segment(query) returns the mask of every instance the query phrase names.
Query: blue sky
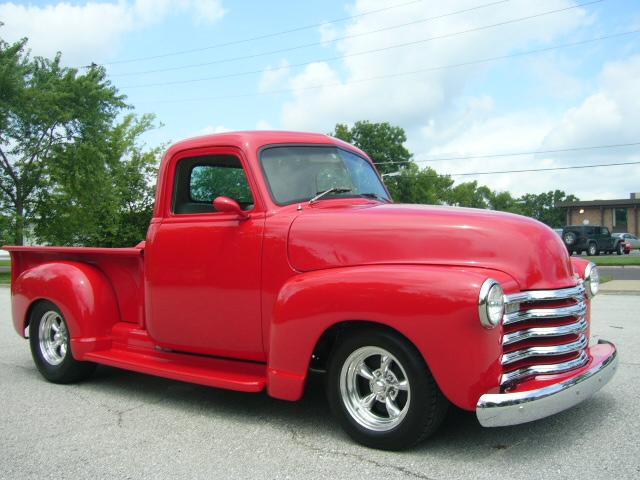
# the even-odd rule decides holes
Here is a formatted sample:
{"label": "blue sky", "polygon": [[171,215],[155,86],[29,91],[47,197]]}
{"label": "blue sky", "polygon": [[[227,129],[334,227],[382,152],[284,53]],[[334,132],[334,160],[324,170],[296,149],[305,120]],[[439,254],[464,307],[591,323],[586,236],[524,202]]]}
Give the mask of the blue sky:
{"label": "blue sky", "polygon": [[[546,150],[640,142],[640,33],[539,53],[461,67],[428,71],[409,75],[404,73],[557,46],[640,29],[640,5],[632,0],[575,1],[565,0],[452,0],[445,3],[431,0],[268,2],[216,0],[115,0],[88,2],[24,2],[0,3],[1,36],[9,41],[28,35],[34,54],[51,55],[60,50],[67,65],[105,64],[113,81],[139,113],[153,112],[163,125],[144,138],[150,146],[201,134],[225,130],[265,128],[329,132],[337,122],[351,123],[357,120],[389,121],[406,129],[409,146],[418,160]],[[492,187],[519,194],[560,188],[586,199],[627,197],[630,192],[640,191],[640,165],[529,174],[500,174],[472,177],[454,177],[459,181],[475,179]],[[455,173],[640,161],[640,146],[561,153],[428,162],[441,173]],[[299,31],[213,48],[204,48],[293,29]],[[410,46],[388,49],[395,45],[415,42]],[[195,48],[196,52],[166,55]],[[192,81],[221,75],[227,78]],[[308,44],[314,45],[267,54]],[[538,15],[528,20],[512,20]],[[202,62],[210,65],[189,67]]]}

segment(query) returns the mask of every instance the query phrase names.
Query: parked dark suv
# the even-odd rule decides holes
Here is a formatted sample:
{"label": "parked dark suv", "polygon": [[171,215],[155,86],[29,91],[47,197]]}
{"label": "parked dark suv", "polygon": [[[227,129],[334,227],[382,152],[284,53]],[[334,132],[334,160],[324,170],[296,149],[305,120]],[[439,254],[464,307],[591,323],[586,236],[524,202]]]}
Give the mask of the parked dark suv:
{"label": "parked dark suv", "polygon": [[562,233],[562,238],[570,253],[581,253],[585,250],[589,256],[598,255],[602,252],[607,253],[611,253],[616,252],[621,255],[624,253],[624,247],[620,239],[612,236],[607,227],[595,225],[574,225],[564,227]]}

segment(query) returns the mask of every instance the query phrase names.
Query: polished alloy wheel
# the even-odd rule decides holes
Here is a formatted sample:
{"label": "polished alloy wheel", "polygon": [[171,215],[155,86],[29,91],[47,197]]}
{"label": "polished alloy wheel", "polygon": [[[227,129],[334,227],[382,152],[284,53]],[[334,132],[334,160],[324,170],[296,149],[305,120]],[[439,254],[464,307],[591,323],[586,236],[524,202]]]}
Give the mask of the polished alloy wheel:
{"label": "polished alloy wheel", "polygon": [[374,431],[387,431],[393,429],[401,423],[409,410],[411,395],[410,385],[404,368],[398,360],[388,351],[379,347],[367,346],[358,349],[351,353],[342,366],[340,377],[340,393],[346,409],[355,421],[361,426]]}
{"label": "polished alloy wheel", "polygon": [[69,339],[68,332],[65,322],[58,312],[54,311],[47,311],[42,317],[39,328],[38,335],[40,351],[45,361],[52,365],[59,365],[65,359],[68,349],[68,343]]}

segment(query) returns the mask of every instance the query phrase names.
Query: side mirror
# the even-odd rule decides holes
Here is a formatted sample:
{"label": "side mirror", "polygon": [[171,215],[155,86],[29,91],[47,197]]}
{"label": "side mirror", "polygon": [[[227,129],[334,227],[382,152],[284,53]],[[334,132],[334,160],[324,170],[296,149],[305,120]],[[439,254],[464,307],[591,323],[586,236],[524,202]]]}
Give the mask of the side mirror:
{"label": "side mirror", "polygon": [[249,214],[243,211],[237,201],[231,198],[223,196],[219,196],[213,200],[213,204],[216,210],[220,212],[231,213],[238,215],[241,219],[245,219],[249,218]]}

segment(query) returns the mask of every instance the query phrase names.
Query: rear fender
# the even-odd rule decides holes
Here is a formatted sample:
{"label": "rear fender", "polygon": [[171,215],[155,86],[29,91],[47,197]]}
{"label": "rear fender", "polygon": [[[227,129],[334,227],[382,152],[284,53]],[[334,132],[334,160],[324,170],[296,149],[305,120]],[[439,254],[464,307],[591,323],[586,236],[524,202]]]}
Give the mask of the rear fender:
{"label": "rear fender", "polygon": [[397,331],[414,344],[424,358],[444,394],[456,405],[473,410],[480,395],[498,386],[500,376],[501,328],[487,329],[481,326],[478,316],[478,298],[480,287],[486,278],[491,277],[501,282],[506,292],[517,290],[517,284],[512,278],[500,272],[476,268],[407,265],[395,266],[384,265],[329,269],[301,274],[289,280],[280,291],[273,313],[269,344],[268,379],[268,391],[273,397],[295,400],[301,397],[312,353],[322,334],[334,325],[347,321],[362,321],[383,325]]}
{"label": "rear fender", "polygon": [[23,337],[28,324],[30,310],[35,303],[41,300],[48,300],[56,304],[62,312],[67,323],[71,337],[71,348],[74,358],[81,360],[87,352],[102,348],[108,348],[109,342],[108,336],[114,323],[119,321],[120,316],[113,288],[105,275],[98,269],[92,265],[76,262],[52,262],[38,265],[23,272],[16,280],[12,287],[12,311],[14,326],[17,332]]}

